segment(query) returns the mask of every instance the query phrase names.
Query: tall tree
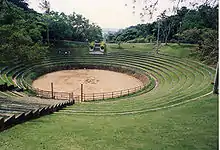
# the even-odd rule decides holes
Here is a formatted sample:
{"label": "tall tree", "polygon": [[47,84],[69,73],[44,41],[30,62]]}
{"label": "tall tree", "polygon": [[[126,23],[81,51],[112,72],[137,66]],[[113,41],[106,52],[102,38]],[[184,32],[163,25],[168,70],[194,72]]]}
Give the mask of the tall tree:
{"label": "tall tree", "polygon": [[166,11],[167,10],[163,11],[159,17],[161,24],[161,25],[160,29],[162,30],[163,40],[165,44],[166,46],[167,44],[168,38],[170,34],[171,29],[173,26],[173,22],[171,18],[166,15]]}
{"label": "tall tree", "polygon": [[28,8],[28,4],[27,0],[8,0],[8,2],[10,2],[21,8],[23,8],[25,11],[30,10],[32,10]]}
{"label": "tall tree", "polygon": [[[142,22],[145,22],[146,17],[148,17],[152,18],[153,15],[159,10],[158,7],[160,1],[163,1],[161,0],[129,0],[132,2],[132,6],[133,10],[132,13],[134,14],[138,11],[142,12],[139,15]],[[201,1],[193,0],[169,0],[174,4],[169,9],[176,13],[179,10],[180,4],[183,5],[187,5],[195,8],[196,6],[201,5],[209,5],[214,6],[219,3],[218,2],[217,0],[199,0]],[[138,6],[142,6],[140,10],[137,10],[137,8],[139,9],[141,7],[136,7]],[[126,2],[125,6],[128,7],[128,5]]]}
{"label": "tall tree", "polygon": [[40,7],[44,12],[45,19],[47,23],[47,42],[49,45],[50,41],[49,38],[50,40],[49,33],[49,17],[50,9],[51,5],[50,7],[50,2],[47,0],[41,0],[40,5]]}
{"label": "tall tree", "polygon": [[0,44],[0,53],[1,61],[6,60],[14,59],[18,59],[21,61],[30,61],[39,60],[46,53],[47,47],[43,46],[41,42],[42,42],[41,28],[38,24],[38,18],[37,20],[38,15],[37,13],[32,11],[28,12],[21,7],[19,7],[10,2],[7,2],[7,6],[5,5],[4,9],[0,10]]}
{"label": "tall tree", "polygon": [[40,4],[40,8],[45,12],[43,13],[49,14],[50,12],[50,6],[51,8],[50,3],[48,0],[40,0],[42,1],[38,4]]}

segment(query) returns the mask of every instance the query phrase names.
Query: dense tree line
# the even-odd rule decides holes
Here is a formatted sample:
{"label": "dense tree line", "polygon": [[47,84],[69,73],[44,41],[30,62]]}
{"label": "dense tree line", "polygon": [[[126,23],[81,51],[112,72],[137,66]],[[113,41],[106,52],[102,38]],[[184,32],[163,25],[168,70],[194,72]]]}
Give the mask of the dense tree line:
{"label": "dense tree line", "polygon": [[47,10],[42,14],[36,12],[28,7],[28,3],[24,0],[1,0],[0,3],[0,57],[1,61],[5,61],[15,59],[22,61],[34,61],[40,58],[45,56],[52,41],[62,40],[85,41],[102,40],[102,31],[100,27],[94,24],[89,22],[89,20],[78,14],[74,12],[70,15],[65,15],[64,13],[52,12]]}
{"label": "dense tree line", "polygon": [[68,15],[68,16],[63,13],[53,12],[53,11],[48,14],[45,14],[47,22],[49,23],[49,29],[50,39],[59,40],[68,40],[83,41],[87,41],[102,40],[102,31],[100,27],[94,24],[95,23],[90,24],[88,19],[87,19],[81,15],[77,14],[74,12],[70,15]]}
{"label": "dense tree line", "polygon": [[183,43],[198,44],[199,46],[197,52],[201,60],[205,61],[210,64],[215,64],[218,60],[218,4],[214,7],[207,5],[209,4],[205,4],[200,6],[195,9],[189,9],[183,6],[175,15],[169,16],[166,15],[166,9],[158,18],[158,20],[152,23],[143,24],[139,24],[135,26],[132,26],[114,33],[109,33],[107,37],[107,42],[115,42],[142,43],[155,42],[157,39],[158,29],[158,25],[160,30],[159,33],[159,41],[166,44],[169,42]]}

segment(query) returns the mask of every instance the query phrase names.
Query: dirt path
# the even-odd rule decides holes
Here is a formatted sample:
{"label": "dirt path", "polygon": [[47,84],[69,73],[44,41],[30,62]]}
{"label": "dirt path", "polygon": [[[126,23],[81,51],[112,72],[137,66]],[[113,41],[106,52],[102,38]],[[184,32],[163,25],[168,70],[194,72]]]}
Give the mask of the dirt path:
{"label": "dirt path", "polygon": [[54,85],[54,91],[59,92],[72,92],[75,94],[79,95],[80,93],[80,84],[84,84],[84,93],[94,93],[105,92],[109,92],[126,89],[133,88],[138,86],[143,85],[142,82],[135,78],[131,76],[124,74],[116,72],[104,70],[90,69],[81,69],[77,70],[67,70],[59,71],[47,74],[43,76],[42,76],[33,82],[33,87],[38,88],[44,90],[50,91],[50,85],[52,81]]}

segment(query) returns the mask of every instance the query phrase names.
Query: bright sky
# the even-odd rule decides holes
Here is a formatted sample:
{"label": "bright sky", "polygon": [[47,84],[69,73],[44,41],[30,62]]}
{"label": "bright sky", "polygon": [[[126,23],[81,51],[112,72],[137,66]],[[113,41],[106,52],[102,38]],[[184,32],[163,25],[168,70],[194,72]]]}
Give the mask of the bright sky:
{"label": "bright sky", "polygon": [[[127,27],[141,23],[141,20],[139,15],[142,8],[143,6],[141,2],[145,0],[137,0],[136,8],[136,12],[135,14],[131,13],[133,12],[133,3],[132,5],[133,0],[49,0],[51,5],[51,10],[57,11],[59,12],[63,12],[68,15],[74,12],[81,14],[92,22],[96,23],[97,24],[103,28],[123,28]],[[172,8],[170,0],[159,0],[158,10],[159,10],[157,14],[156,12],[154,15],[153,19],[145,18],[146,22],[152,22],[159,14],[163,10],[167,8]],[[38,11],[40,11],[39,6],[39,1],[41,0],[28,0],[29,2],[29,6],[34,9]],[[125,6],[126,2],[129,5]]]}

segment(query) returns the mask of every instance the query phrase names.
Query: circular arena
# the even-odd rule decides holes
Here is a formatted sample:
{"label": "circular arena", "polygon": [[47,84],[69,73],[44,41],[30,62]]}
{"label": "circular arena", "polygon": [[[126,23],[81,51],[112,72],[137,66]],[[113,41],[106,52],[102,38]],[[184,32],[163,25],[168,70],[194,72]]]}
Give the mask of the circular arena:
{"label": "circular arena", "polygon": [[54,91],[61,92],[65,91],[66,92],[73,92],[75,96],[76,95],[80,95],[81,91],[80,86],[82,84],[84,85],[84,89],[83,92],[86,93],[104,93],[129,89],[141,86],[144,84],[139,80],[129,75],[111,71],[106,70],[90,69],[77,69],[75,70],[64,70],[50,73],[42,76],[37,79],[33,82],[33,87],[47,91],[51,90],[51,83],[55,84],[54,85]]}
{"label": "circular arena", "polygon": [[166,1],[160,0],[119,0],[115,1],[105,0],[61,1],[55,0],[1,0],[0,5],[0,117],[0,150],[216,150],[219,146],[219,65],[218,19],[219,9],[219,2],[215,0],[170,0]]}
{"label": "circular arena", "polygon": [[[106,55],[90,55],[86,52],[83,54],[73,51],[68,55],[56,53],[56,51],[40,62],[29,64],[19,62],[15,62],[9,66],[2,66],[1,73],[1,83],[7,82],[8,86],[16,88],[13,90],[1,91],[0,106],[0,129],[3,130],[16,125],[12,128],[2,132],[1,141],[4,149],[13,149],[20,145],[19,149],[26,149],[25,144],[31,149],[39,148],[44,150],[47,146],[52,149],[56,149],[62,147],[65,149],[71,149],[77,147],[76,142],[80,144],[80,149],[116,149],[122,147],[121,149],[148,149],[149,143],[153,143],[153,147],[161,149],[168,145],[172,145],[176,150],[181,145],[185,146],[186,140],[189,144],[193,140],[193,148],[195,142],[204,145],[207,143],[207,137],[213,143],[217,140],[215,136],[217,123],[216,119],[217,111],[217,96],[212,94],[212,90],[213,86],[210,82],[214,80],[215,70],[201,63],[188,59],[150,52],[134,50],[113,50]],[[183,144],[176,144],[177,139],[183,139]],[[102,82],[101,85],[89,89],[89,85],[94,86]],[[109,141],[113,141],[114,145],[108,145]],[[81,93],[81,85],[83,82],[83,93]],[[51,82],[53,82],[53,92],[51,89]],[[110,82],[112,87],[107,87]],[[12,133],[17,138],[11,137]],[[30,145],[30,140],[35,141]],[[11,143],[7,146],[3,143]],[[198,138],[199,133],[201,138]],[[18,143],[25,143],[21,145]]]}
{"label": "circular arena", "polygon": [[[72,114],[87,113],[97,115],[109,115],[132,114],[148,112],[167,108],[176,106],[196,100],[209,95],[212,93],[212,86],[210,83],[214,77],[214,69],[211,68],[197,62],[187,59],[180,59],[176,57],[148,52],[128,51],[118,51],[102,56],[95,55],[95,56],[86,54],[82,56],[72,55],[59,55],[51,56],[40,63],[29,64],[19,63],[12,67],[8,66],[3,68],[1,72],[2,80],[6,80],[11,84],[28,91],[34,91],[32,84],[34,80],[43,75],[48,74],[40,78],[33,85],[37,88],[47,91],[48,98],[52,97],[49,83],[58,81],[54,86],[54,93],[61,91],[67,94],[63,93],[64,96],[58,97],[55,99],[68,99],[73,98],[76,100],[80,100],[80,87],[81,79],[72,88],[59,86],[59,84],[63,84],[63,81],[71,78],[60,77],[64,80],[57,79],[52,81],[52,77],[46,78],[51,75],[49,73],[62,70],[85,69],[101,69],[125,73],[136,78],[136,83],[132,83],[130,79],[126,79],[123,81],[120,79],[116,79],[119,86],[122,81],[123,87],[117,87],[117,85],[110,89],[106,84],[92,90],[86,89],[86,83],[85,86],[85,91],[83,97],[88,100],[101,100],[110,98],[127,97],[125,98],[100,101],[99,106],[102,105],[101,109],[96,109],[97,103],[91,105],[89,110],[83,108],[72,107],[62,111],[62,113]],[[97,79],[92,78],[83,80],[89,82],[97,82]],[[26,93],[13,93],[13,96],[22,96]],[[69,94],[75,90],[78,90],[74,96]],[[115,107],[108,108],[107,104],[114,104]],[[109,92],[106,97],[103,98],[103,93]],[[100,75],[104,78],[109,79],[108,76]],[[126,90],[133,87],[133,91]],[[118,94],[112,93],[114,91],[118,91]],[[46,79],[38,82],[42,78]],[[125,89],[124,93],[120,92]],[[103,90],[105,86],[107,90]],[[126,106],[121,108],[121,105]],[[138,82],[139,79],[142,83]],[[92,79],[94,81],[88,81]],[[2,93],[6,95],[8,93]],[[141,86],[140,88],[135,88]]]}

